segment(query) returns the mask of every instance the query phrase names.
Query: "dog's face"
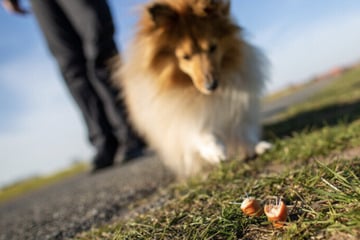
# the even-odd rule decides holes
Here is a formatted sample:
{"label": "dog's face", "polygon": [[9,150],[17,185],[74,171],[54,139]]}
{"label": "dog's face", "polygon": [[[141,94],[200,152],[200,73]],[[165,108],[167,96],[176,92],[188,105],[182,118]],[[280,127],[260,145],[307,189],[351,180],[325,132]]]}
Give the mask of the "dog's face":
{"label": "dog's face", "polygon": [[201,93],[206,94],[210,94],[218,88],[219,84],[219,70],[222,56],[221,49],[218,45],[218,40],[214,38],[193,39],[189,37],[183,40],[175,49],[175,54],[178,60],[179,68],[191,78],[195,86]]}
{"label": "dog's face", "polygon": [[229,18],[229,1],[197,0],[182,1],[193,5],[186,5],[181,8],[167,3],[156,3],[149,8],[150,15],[156,29],[162,34],[167,35],[169,43],[167,43],[167,51],[172,53],[177,61],[177,67],[190,78],[196,88],[203,94],[212,94],[221,84],[221,80],[220,71],[223,61],[226,49],[222,43],[222,39],[235,31],[234,26],[228,27],[226,25]]}

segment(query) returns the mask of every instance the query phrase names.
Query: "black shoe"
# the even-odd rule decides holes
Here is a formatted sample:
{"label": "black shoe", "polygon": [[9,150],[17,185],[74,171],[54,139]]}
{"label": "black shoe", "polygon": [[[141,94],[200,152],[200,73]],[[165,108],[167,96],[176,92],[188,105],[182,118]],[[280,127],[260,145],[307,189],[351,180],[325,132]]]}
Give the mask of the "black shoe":
{"label": "black shoe", "polygon": [[102,154],[97,154],[94,159],[93,167],[92,168],[91,173],[96,173],[100,171],[110,167],[114,165],[114,161],[109,158],[102,156]]}
{"label": "black shoe", "polygon": [[122,158],[121,163],[126,163],[133,160],[138,158],[144,155],[147,147],[146,143],[141,139],[137,137],[133,137],[132,139],[127,141],[127,145],[122,154]]}
{"label": "black shoe", "polygon": [[122,139],[125,141],[120,141],[120,143],[118,155],[119,162],[122,164],[126,163],[143,155],[147,146],[146,142],[134,131],[130,125],[128,125],[126,139]]}
{"label": "black shoe", "polygon": [[108,168],[114,165],[114,163],[106,163],[102,164],[94,164],[91,170],[91,172],[92,174]]}
{"label": "black shoe", "polygon": [[127,151],[126,152],[124,156],[123,163],[126,163],[140,157],[144,155],[145,151],[145,146],[141,146],[143,147],[134,148]]}
{"label": "black shoe", "polygon": [[93,160],[93,167],[91,172],[94,173],[114,165],[114,161],[117,151],[117,149],[118,145],[116,141],[107,141],[102,148],[98,151]]}

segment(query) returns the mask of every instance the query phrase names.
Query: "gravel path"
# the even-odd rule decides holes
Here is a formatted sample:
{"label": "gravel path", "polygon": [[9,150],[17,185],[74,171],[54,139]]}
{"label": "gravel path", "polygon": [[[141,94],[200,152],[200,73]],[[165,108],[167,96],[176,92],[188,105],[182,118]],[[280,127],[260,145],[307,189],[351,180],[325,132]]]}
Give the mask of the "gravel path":
{"label": "gravel path", "polygon": [[93,226],[97,226],[110,221],[115,217],[120,217],[127,213],[127,207],[135,200],[143,198],[153,193],[158,189],[170,183],[172,177],[159,161],[155,157],[147,156],[121,167],[117,167],[92,175],[85,173],[80,175],[24,196],[15,200],[0,205],[0,240],[42,239],[68,239],[73,237],[78,233],[89,229]]}

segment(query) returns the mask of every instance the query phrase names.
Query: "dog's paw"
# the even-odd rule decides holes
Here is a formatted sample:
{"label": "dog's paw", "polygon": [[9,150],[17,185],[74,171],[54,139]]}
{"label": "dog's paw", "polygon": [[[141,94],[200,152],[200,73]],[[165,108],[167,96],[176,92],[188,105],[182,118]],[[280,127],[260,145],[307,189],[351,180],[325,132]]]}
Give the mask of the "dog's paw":
{"label": "dog's paw", "polygon": [[219,141],[215,136],[210,135],[206,135],[201,138],[197,145],[198,145],[198,150],[201,156],[202,157],[207,161],[211,163],[218,163],[222,161],[226,160],[227,156],[226,157],[226,152],[224,144]]}
{"label": "dog's paw", "polygon": [[262,141],[258,143],[255,147],[255,152],[257,155],[261,155],[265,153],[271,149],[272,148],[272,144],[268,142],[264,141]]}

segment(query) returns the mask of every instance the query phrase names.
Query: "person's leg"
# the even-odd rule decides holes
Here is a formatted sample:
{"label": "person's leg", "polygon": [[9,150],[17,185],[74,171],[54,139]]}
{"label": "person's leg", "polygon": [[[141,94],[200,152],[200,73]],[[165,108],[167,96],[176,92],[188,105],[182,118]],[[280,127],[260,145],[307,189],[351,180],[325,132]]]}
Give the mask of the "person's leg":
{"label": "person's leg", "polygon": [[50,50],[57,61],[66,84],[75,100],[80,108],[87,126],[90,141],[98,149],[98,154],[95,158],[95,164],[102,166],[111,165],[117,148],[117,141],[115,137],[108,137],[112,135],[112,128],[106,116],[103,104],[89,80],[86,59],[82,45],[82,41],[63,11],[56,1],[32,0],[32,9],[44,34],[46,40]]}
{"label": "person's leg", "polygon": [[106,115],[119,142],[119,150],[128,158],[144,146],[142,140],[135,134],[127,120],[124,104],[119,97],[119,90],[114,87],[111,81],[109,64],[109,60],[118,55],[118,51],[114,39],[114,26],[109,6],[105,0],[78,0],[74,1],[64,0],[58,0],[59,4],[64,10],[71,21],[74,27],[79,34],[83,42],[84,50],[88,65],[89,75],[95,89],[104,104]]}

